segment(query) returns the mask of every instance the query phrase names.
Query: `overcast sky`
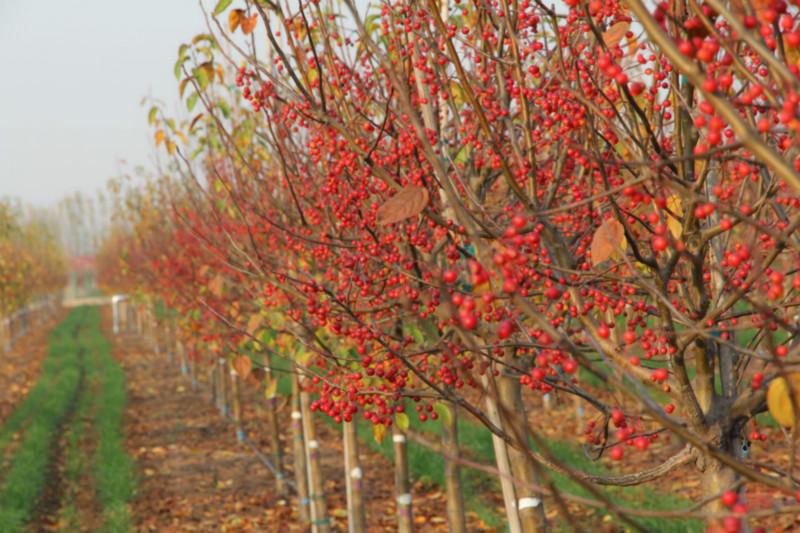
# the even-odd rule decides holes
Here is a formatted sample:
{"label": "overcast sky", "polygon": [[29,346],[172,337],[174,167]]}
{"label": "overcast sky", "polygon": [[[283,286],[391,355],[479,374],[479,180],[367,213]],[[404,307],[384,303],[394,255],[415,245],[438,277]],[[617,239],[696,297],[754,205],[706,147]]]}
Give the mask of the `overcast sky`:
{"label": "overcast sky", "polygon": [[[151,156],[151,133],[147,124],[147,109],[140,106],[141,97],[152,95],[168,103],[173,110],[177,101],[177,84],[172,72],[179,45],[206,28],[197,0],[0,0],[0,197],[11,196],[38,206],[54,205],[64,196],[78,190],[90,193],[104,187],[109,178],[119,174],[119,160],[126,160],[130,169],[137,164],[147,164]],[[213,8],[213,0],[205,0],[204,4]]]}

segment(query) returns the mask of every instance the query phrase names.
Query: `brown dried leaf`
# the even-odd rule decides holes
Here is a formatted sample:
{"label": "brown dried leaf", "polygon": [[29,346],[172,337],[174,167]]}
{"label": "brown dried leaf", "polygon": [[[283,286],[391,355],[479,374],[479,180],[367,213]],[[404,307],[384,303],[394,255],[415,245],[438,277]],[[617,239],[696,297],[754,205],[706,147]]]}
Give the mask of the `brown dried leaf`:
{"label": "brown dried leaf", "polygon": [[209,290],[213,295],[217,297],[221,297],[224,285],[224,278],[218,274],[209,282],[208,286]]}
{"label": "brown dried leaf", "polygon": [[602,35],[603,40],[608,48],[612,48],[617,45],[618,45],[629,29],[630,25],[630,22],[623,22],[621,21],[614,24],[606,31]]}
{"label": "brown dried leaf", "polygon": [[251,315],[248,321],[246,329],[249,335],[254,335],[255,333],[261,325],[263,321],[263,316],[259,313]]}
{"label": "brown dried leaf", "polygon": [[243,379],[245,379],[250,375],[252,368],[252,360],[247,356],[241,355],[234,358],[233,363],[233,367],[238,375]]}
{"label": "brown dried leaf", "polygon": [[387,225],[399,222],[418,215],[425,208],[429,201],[429,194],[426,188],[413,185],[408,185],[378,208],[376,221],[378,225]]}
{"label": "brown dried leaf", "polygon": [[597,229],[593,237],[591,244],[591,256],[592,264],[596,265],[610,258],[617,250],[624,249],[626,244],[624,232],[624,228],[618,220],[614,219],[610,219],[604,221]]}
{"label": "brown dried leaf", "polygon": [[251,372],[248,378],[247,377],[247,382],[257,386],[261,384],[264,380],[266,375],[265,371],[261,368],[252,368]]}

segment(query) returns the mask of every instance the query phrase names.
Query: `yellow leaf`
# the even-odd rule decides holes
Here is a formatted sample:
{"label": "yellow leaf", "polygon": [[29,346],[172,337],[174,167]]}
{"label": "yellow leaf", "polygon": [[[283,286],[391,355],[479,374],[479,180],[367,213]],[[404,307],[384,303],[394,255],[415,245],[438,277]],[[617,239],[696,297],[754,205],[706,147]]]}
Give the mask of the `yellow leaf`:
{"label": "yellow leaf", "polygon": [[296,357],[297,362],[304,366],[311,360],[312,352],[302,348],[298,350]]}
{"label": "yellow leaf", "polygon": [[376,443],[380,444],[383,440],[385,436],[386,432],[386,426],[383,424],[374,424],[373,427],[373,436]]}
{"label": "yellow leaf", "polygon": [[277,396],[278,380],[272,377],[267,384],[265,388],[265,392],[264,392],[266,400],[271,400]]}
{"label": "yellow leaf", "polygon": [[682,231],[682,223],[680,220],[684,213],[681,199],[678,195],[672,195],[666,199],[666,205],[668,210],[676,216],[668,214],[667,219],[667,225],[670,232],[676,239],[680,238]]}
{"label": "yellow leaf", "polygon": [[409,427],[410,423],[409,417],[404,413],[397,413],[395,416],[395,422],[398,428],[403,431],[407,431]]}
{"label": "yellow leaf", "polygon": [[167,141],[166,146],[167,150],[170,155],[173,155],[176,151],[176,144],[172,141]]}
{"label": "yellow leaf", "polygon": [[245,13],[243,9],[234,9],[229,14],[229,31],[234,33],[241,23],[244,17],[245,17]]}
{"label": "yellow leaf", "polygon": [[773,418],[781,425],[785,427],[793,427],[795,422],[796,417],[790,396],[790,388],[796,403],[800,404],[800,373],[795,372],[786,375],[786,378],[779,377],[770,382],[767,392],[767,403],[768,409]]}
{"label": "yellow leaf", "polygon": [[629,56],[634,56],[636,53],[638,49],[638,41],[635,35],[632,35],[631,37],[627,39],[628,48],[628,52]]}

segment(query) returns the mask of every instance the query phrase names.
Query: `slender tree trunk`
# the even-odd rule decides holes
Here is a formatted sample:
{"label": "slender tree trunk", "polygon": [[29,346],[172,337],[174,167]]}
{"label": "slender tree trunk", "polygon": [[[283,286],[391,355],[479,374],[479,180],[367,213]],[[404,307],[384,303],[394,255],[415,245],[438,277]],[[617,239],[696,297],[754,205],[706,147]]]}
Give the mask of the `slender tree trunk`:
{"label": "slender tree trunk", "polygon": [[219,365],[218,361],[214,361],[210,368],[211,394],[212,392],[212,404],[218,408],[219,408],[218,373]]}
{"label": "slender tree trunk", "polygon": [[291,420],[293,440],[294,466],[294,474],[298,497],[298,511],[301,523],[309,526],[311,519],[309,491],[304,437],[298,376],[294,374],[292,381],[292,405]]}
{"label": "slender tree trunk", "polygon": [[5,317],[2,321],[2,333],[0,336],[0,341],[2,344],[6,353],[10,350],[11,346],[11,338],[10,319]]}
{"label": "slender tree trunk", "polygon": [[219,367],[218,384],[219,388],[218,393],[218,403],[220,411],[223,416],[227,416],[229,403],[228,402],[228,389],[226,376],[227,372],[227,361],[223,358],[219,358]]}
{"label": "slender tree trunk", "polygon": [[446,503],[448,525],[450,533],[466,533],[466,524],[460,468],[458,461],[460,454],[458,441],[457,420],[457,410],[455,405],[447,405],[450,416],[442,416],[442,441],[443,447],[447,454],[445,458],[445,470],[444,474],[446,487]]}
{"label": "slender tree trunk", "polygon": [[398,533],[411,533],[413,529],[411,484],[409,476],[407,442],[405,434],[398,428],[396,424],[392,424],[393,436],[394,465],[395,477],[395,497],[397,505]]}
{"label": "slender tree trunk", "polygon": [[137,309],[136,316],[136,320],[137,334],[142,335],[144,329],[143,324],[143,315],[141,307]]}
{"label": "slender tree trunk", "polygon": [[343,422],[343,441],[345,460],[345,471],[348,513],[348,533],[362,533],[367,531],[363,492],[363,477],[358,450],[357,426],[355,420],[348,422]]}
{"label": "slender tree trunk", "polygon": [[307,453],[307,459],[312,515],[312,531],[319,533],[330,533],[330,521],[327,514],[327,507],[324,490],[324,482],[322,475],[319,458],[319,443],[316,437],[316,432],[312,412],[310,408],[310,395],[301,388],[300,393],[303,427],[303,432],[305,436],[305,442]]}
{"label": "slender tree trunk", "polygon": [[189,358],[189,371],[191,379],[191,384],[192,390],[196,390],[198,381],[197,378],[197,355],[195,352],[195,357]]}
{"label": "slender tree trunk", "polygon": [[[525,453],[513,447],[509,447],[509,458],[514,475],[515,489],[517,497],[517,507],[521,528],[525,533],[532,532],[546,531],[546,521],[543,502],[538,494],[529,487],[533,484],[540,484],[530,459]],[[509,433],[517,438],[521,447],[528,447],[528,426],[524,407],[521,395],[521,386],[519,380],[511,376],[502,375],[498,381],[498,389],[501,405],[501,414],[504,420],[504,427],[510,429]]]}
{"label": "slender tree trunk", "polygon": [[230,375],[232,413],[234,420],[236,436],[239,443],[243,442],[245,434],[244,433],[242,417],[242,407],[241,384],[240,376],[235,372],[231,370]]}
{"label": "slender tree trunk", "polygon": [[284,467],[283,466],[283,454],[280,441],[280,428],[278,423],[277,402],[278,398],[277,389],[277,383],[273,384],[273,380],[279,379],[273,373],[271,369],[271,359],[267,354],[264,358],[267,390],[272,391],[266,399],[266,421],[267,429],[274,466],[276,473],[276,489],[279,494],[283,495],[287,494],[287,490]]}
{"label": "slender tree trunk", "polygon": [[177,349],[179,357],[181,373],[188,376],[189,370],[187,359],[187,354],[184,345],[179,341],[177,344]]}
{"label": "slender tree trunk", "polygon": [[[504,440],[492,432],[492,437],[495,459],[499,474],[499,479],[503,496],[509,533],[522,533],[517,507],[516,493],[514,489],[512,472],[509,459],[508,448]],[[486,410],[489,421],[502,428],[502,422],[497,405],[498,394],[495,379],[488,370],[481,379],[486,392]]]}

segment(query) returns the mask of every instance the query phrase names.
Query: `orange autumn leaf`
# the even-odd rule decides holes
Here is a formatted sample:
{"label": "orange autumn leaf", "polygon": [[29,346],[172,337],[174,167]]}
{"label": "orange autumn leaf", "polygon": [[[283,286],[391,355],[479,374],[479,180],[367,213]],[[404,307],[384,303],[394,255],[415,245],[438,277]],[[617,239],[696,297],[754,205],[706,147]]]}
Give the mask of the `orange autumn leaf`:
{"label": "orange autumn leaf", "polygon": [[387,225],[399,222],[415,216],[422,212],[428,203],[429,199],[429,194],[426,188],[413,185],[408,185],[378,208],[376,220],[378,225]]}
{"label": "orange autumn leaf", "polygon": [[229,29],[231,32],[235,32],[245,18],[245,13],[243,9],[233,9],[229,14],[228,20],[229,24]]}
{"label": "orange autumn leaf", "polygon": [[246,36],[252,33],[257,23],[257,14],[253,14],[248,18],[243,18],[240,23],[242,31]]}
{"label": "orange autumn leaf", "polygon": [[217,275],[209,282],[208,287],[209,291],[216,297],[221,297],[224,285],[224,280],[221,275]]}
{"label": "orange autumn leaf", "polygon": [[610,258],[613,254],[619,250],[623,250],[626,246],[624,229],[621,223],[615,219],[604,220],[596,230],[591,243],[591,256],[592,264],[596,265]]}
{"label": "orange autumn leaf", "polygon": [[621,21],[614,24],[606,31],[602,35],[603,40],[608,48],[612,48],[620,43],[622,39],[626,34],[630,26],[630,22],[621,22]]}
{"label": "orange autumn leaf", "polygon": [[263,319],[262,315],[257,313],[250,316],[247,325],[246,329],[249,335],[253,336],[262,323]]}
{"label": "orange autumn leaf", "polygon": [[237,374],[243,379],[245,379],[249,376],[252,369],[252,360],[247,356],[241,355],[234,358],[233,363],[233,367]]}

